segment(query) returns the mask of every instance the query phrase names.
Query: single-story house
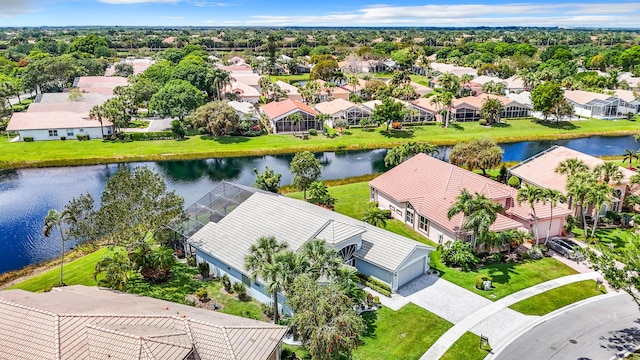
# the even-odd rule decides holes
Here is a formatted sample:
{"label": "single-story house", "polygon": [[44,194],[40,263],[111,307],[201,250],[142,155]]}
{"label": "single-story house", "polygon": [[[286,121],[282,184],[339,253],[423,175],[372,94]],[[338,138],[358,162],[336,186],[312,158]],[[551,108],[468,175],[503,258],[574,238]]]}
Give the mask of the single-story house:
{"label": "single-story house", "polygon": [[126,77],[106,76],[81,76],[74,79],[73,87],[77,88],[84,93],[95,93],[109,96],[114,95],[113,90],[119,86],[128,86],[128,80]]}
{"label": "single-story house", "polygon": [[619,106],[624,105],[620,98],[615,96],[579,90],[564,90],[564,96],[568,102],[574,105],[574,111],[576,115],[591,118],[608,119],[622,117],[623,115],[618,108]]}
{"label": "single-story house", "polygon": [[230,66],[222,65],[217,65],[216,67],[220,69],[228,72],[232,74],[232,77],[239,74],[253,74],[254,72],[250,65],[244,64],[239,64],[237,65],[228,65]]}
{"label": "single-story house", "polygon": [[349,126],[359,125],[361,119],[372,117],[370,109],[343,99],[336,99],[331,101],[318,103],[319,104],[314,105],[314,109],[320,113],[327,114],[332,117],[326,121],[327,125],[333,128],[333,121],[336,119],[343,119],[347,120]]}
{"label": "single-story house", "polygon": [[358,84],[353,85],[347,84],[342,85],[341,88],[350,92],[351,93],[361,95],[362,91],[365,87],[367,82],[368,81],[361,78],[358,79]]}
{"label": "single-story house", "polygon": [[618,79],[620,82],[624,81],[628,84],[630,89],[640,90],[640,77],[633,76],[633,74],[629,73],[623,73],[619,75]]}
{"label": "single-story house", "polygon": [[[310,129],[323,130],[323,125],[316,120],[317,112],[303,102],[288,99],[283,101],[269,103],[261,107],[262,113],[266,115],[270,122],[274,133],[305,132]],[[295,124],[290,121],[289,116],[297,112],[302,116],[302,120]]]}
{"label": "single-story house", "polygon": [[314,81],[318,82],[320,84],[321,90],[318,96],[320,101],[329,101],[334,99],[338,99],[349,100],[350,95],[350,91],[338,86],[330,86],[323,80],[319,79]]}
{"label": "single-story house", "polygon": [[[155,60],[148,58],[137,58],[133,59],[125,59],[119,62],[120,63],[128,64],[132,65],[133,69],[133,75],[137,75],[143,72],[148,68],[155,63]],[[114,64],[109,64],[105,72],[105,76],[113,76],[115,72],[115,67],[118,63]]]}
{"label": "single-story house", "polygon": [[252,103],[256,104],[259,103],[261,94],[259,90],[252,86],[248,85],[243,82],[239,81],[232,81],[230,85],[225,88],[225,93],[231,93],[235,94],[239,97],[240,101]]}
{"label": "single-story house", "polygon": [[[434,113],[413,103],[406,102],[398,99],[394,98],[394,101],[397,102],[402,103],[407,111],[403,119],[403,122],[422,122],[433,121],[435,117]],[[372,101],[365,102],[360,105],[372,113],[378,105],[382,104],[382,101],[378,100],[370,100]]]}
{"label": "single-story house", "polygon": [[13,114],[7,127],[7,131],[18,132],[21,141],[31,136],[34,141],[47,140],[60,140],[63,136],[67,139],[75,139],[77,135],[88,135],[92,139],[100,139],[105,135],[113,134],[114,130],[113,125],[110,121],[103,119],[102,124],[97,120],[89,119],[87,112],[57,111],[29,111],[27,112],[17,112]]}
{"label": "single-story house", "polygon": [[302,101],[303,99],[302,95],[299,93],[299,89],[295,86],[280,80],[277,81],[273,83],[277,85],[278,85],[280,89],[284,91],[289,99],[298,101]]}
{"label": "single-story house", "polygon": [[340,68],[343,72],[350,73],[375,73],[392,72],[397,69],[397,64],[392,60],[382,60],[368,59],[370,60],[365,60],[343,61],[338,64]]}
{"label": "single-story house", "polygon": [[197,261],[210,263],[210,271],[217,276],[228,275],[232,282],[242,282],[247,286],[249,295],[261,302],[268,303],[272,300],[262,280],[253,281],[244,266],[244,259],[249,253],[250,246],[263,236],[273,236],[280,242],[286,242],[290,250],[298,251],[303,244],[314,239],[325,240],[328,246],[336,250],[345,264],[355,267],[359,272],[377,279],[389,285],[393,292],[429,270],[430,253],[434,248],[391,232],[307,202],[231,183],[222,182],[200,200],[185,210],[191,221],[183,234],[192,234],[186,241],[195,251]]}
{"label": "single-story house", "polygon": [[232,81],[233,82],[240,82],[244,84],[255,88],[256,90],[261,91],[261,89],[259,86],[259,82],[261,77],[259,74],[251,73],[231,73]]}
{"label": "single-story house", "polygon": [[419,98],[420,97],[421,97],[434,91],[433,90],[433,89],[429,87],[425,86],[415,82],[411,81],[410,83],[411,85],[415,90]]}
{"label": "single-story house", "polygon": [[496,99],[500,101],[504,107],[504,109],[501,113],[501,118],[512,118],[527,117],[531,115],[531,108],[508,97],[486,94],[483,93],[477,96],[469,96],[453,100],[452,115],[457,121],[478,121],[480,118],[480,110],[482,106],[487,99]]}
{"label": "single-story house", "polygon": [[240,121],[247,120],[254,121],[258,121],[259,115],[255,105],[249,102],[229,101],[228,103],[231,107],[235,109],[240,118]]}
{"label": "single-story house", "polygon": [[[596,157],[591,156],[578,151],[561,146],[554,146],[520,163],[509,169],[510,174],[519,178],[523,183],[527,183],[538,186],[543,188],[554,189],[566,194],[567,175],[555,172],[555,170],[561,162],[570,159],[578,159],[582,161],[591,169],[604,163],[604,161]],[[610,203],[604,205],[603,210],[603,214],[607,211],[613,211],[617,212],[621,211],[627,194],[630,190],[629,183],[632,176],[638,173],[620,166],[623,177],[619,183],[611,180],[609,184],[614,190],[614,196],[611,197]]]}
{"label": "single-story house", "polygon": [[[369,182],[371,201],[376,201],[379,207],[391,211],[392,217],[401,221],[439,244],[457,240],[475,242],[472,232],[462,230],[463,216],[458,214],[449,219],[447,215],[449,209],[455,202],[458,195],[465,189],[472,194],[478,193],[503,206],[504,212],[498,214],[496,220],[489,230],[498,232],[511,229],[523,229],[535,232],[531,208],[528,203],[519,205],[516,200],[517,189],[453,165],[425,154],[418,154]],[[558,204],[553,210],[552,218],[549,205],[537,204],[535,208],[540,230],[539,239],[545,238],[551,221],[551,236],[561,235],[565,221],[565,217],[572,213],[562,204]]]}
{"label": "single-story house", "polygon": [[625,115],[630,112],[634,114],[640,113],[640,98],[637,97],[637,93],[631,90],[622,90],[618,89],[614,91],[616,96],[622,100],[619,106],[618,110],[621,114]]}
{"label": "single-story house", "polygon": [[459,77],[466,74],[476,77],[477,75],[477,70],[472,68],[460,66],[452,64],[441,63],[435,62],[431,62],[430,66],[432,70],[442,73],[449,73],[455,75]]}
{"label": "single-story house", "polygon": [[42,293],[34,293],[22,290],[0,290],[0,336],[2,343],[0,350],[0,359],[57,359],[64,360],[87,359],[137,360],[156,359],[212,360],[223,359],[252,360],[279,360],[282,340],[287,331],[286,327],[162,300],[93,287],[76,285],[58,288]]}

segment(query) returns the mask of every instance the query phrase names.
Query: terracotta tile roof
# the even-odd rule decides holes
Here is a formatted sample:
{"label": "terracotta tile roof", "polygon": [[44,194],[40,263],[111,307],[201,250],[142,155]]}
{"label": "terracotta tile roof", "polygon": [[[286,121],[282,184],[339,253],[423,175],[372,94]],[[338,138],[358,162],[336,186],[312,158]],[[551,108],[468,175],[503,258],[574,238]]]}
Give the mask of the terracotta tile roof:
{"label": "terracotta tile roof", "polygon": [[280,80],[277,81],[273,84],[277,84],[280,88],[281,89],[287,93],[288,95],[299,94],[299,89],[295,86]]}
{"label": "terracotta tile roof", "polygon": [[[553,189],[566,193],[567,175],[556,173],[555,170],[562,161],[576,158],[581,160],[592,170],[595,166],[605,163],[601,159],[561,146],[557,146],[524,161],[509,170],[512,174],[528,182],[541,187]],[[619,167],[625,176],[620,182],[628,184],[630,177],[638,173],[623,167]]]}
{"label": "terracotta tile roof", "polygon": [[[503,184],[424,154],[418,154],[368,183],[373,188],[401,203],[410,202],[419,213],[452,232],[458,232],[462,224],[463,216],[459,214],[448,220],[447,215],[448,210],[455,201],[457,196],[465,189],[471,194],[478,193],[494,201],[510,201],[512,205],[504,212],[522,219],[528,219],[531,211],[528,204],[519,205],[514,201],[518,190]],[[496,231],[508,229],[513,229],[523,226],[522,222],[500,215],[492,229]],[[549,217],[548,207],[541,204],[535,206],[539,218]],[[562,205],[558,205],[554,210],[554,216],[567,215],[571,212]]]}
{"label": "terracotta tile roof", "polygon": [[[484,102],[487,99],[496,99],[500,101],[505,107],[511,104],[515,103],[515,101],[514,100],[504,96],[500,96],[491,94],[484,93],[477,96],[479,98]],[[522,104],[517,104],[520,105]]]}
{"label": "terracotta tile roof", "polygon": [[88,114],[94,105],[94,104],[86,102],[76,101],[66,101],[68,102],[52,103],[34,103],[30,104],[27,113],[42,112],[74,112]]}
{"label": "terracotta tile roof", "polygon": [[615,92],[615,93],[617,97],[618,97],[626,102],[630,103],[636,100],[638,100],[634,94],[634,92],[630,90],[624,90],[618,89],[613,91]]}
{"label": "terracotta tile roof", "polygon": [[277,102],[272,102],[262,106],[262,110],[270,119],[274,120],[296,109],[303,111],[314,116],[319,114],[310,107],[302,102],[289,99],[283,101]]}
{"label": "terracotta tile roof", "polygon": [[[36,111],[34,112],[22,112],[13,114],[7,127],[7,131],[31,130],[48,129],[79,128],[99,128],[101,125],[98,120],[93,120],[88,117],[87,113],[66,111],[62,112],[42,112]],[[107,120],[103,120],[102,126],[111,126],[113,124]]]}
{"label": "terracotta tile roof", "polygon": [[420,98],[413,101],[411,102],[415,105],[423,109],[433,113],[437,113],[441,110],[437,104],[432,104],[430,98]]}
{"label": "terracotta tile roof", "polygon": [[412,81],[411,83],[410,81],[411,86],[415,89],[417,94],[420,96],[433,92],[433,88],[432,90],[431,88],[418,83]]}
{"label": "terracotta tile roof", "polygon": [[287,329],[280,326],[165,301],[107,290],[80,286],[71,286],[45,293],[36,294],[20,290],[0,290],[0,336],[3,340],[0,355],[1,359],[85,359],[90,358],[131,359],[182,359],[194,349],[201,359],[218,359],[241,360],[268,359],[278,346]]}
{"label": "terracotta tile roof", "polygon": [[452,103],[453,103],[453,107],[456,109],[461,108],[470,108],[476,110],[480,109],[484,101],[480,98],[475,96],[468,96],[462,98],[454,99]]}
{"label": "terracotta tile roof", "polygon": [[230,92],[235,93],[243,97],[259,97],[260,93],[257,89],[251,86],[239,81],[232,81],[231,85],[227,88],[226,92]]}
{"label": "terracotta tile roof", "polygon": [[351,108],[357,105],[341,98],[326,102],[322,102],[314,105],[314,109],[321,113],[333,115],[339,112],[344,111]]}
{"label": "terracotta tile roof", "polygon": [[106,76],[83,76],[78,78],[74,85],[83,92],[92,93],[96,93],[106,95],[113,95],[113,90],[118,86],[128,86],[128,79],[124,77]]}
{"label": "terracotta tile roof", "polygon": [[235,83],[236,82],[240,82],[247,85],[254,87],[257,87],[260,79],[260,75],[252,73],[234,73],[231,75]]}
{"label": "terracotta tile roof", "polygon": [[506,85],[505,81],[497,77],[490,76],[484,75],[482,75],[475,78],[469,83],[474,83],[481,86],[487,83],[492,81],[496,83],[503,83]]}

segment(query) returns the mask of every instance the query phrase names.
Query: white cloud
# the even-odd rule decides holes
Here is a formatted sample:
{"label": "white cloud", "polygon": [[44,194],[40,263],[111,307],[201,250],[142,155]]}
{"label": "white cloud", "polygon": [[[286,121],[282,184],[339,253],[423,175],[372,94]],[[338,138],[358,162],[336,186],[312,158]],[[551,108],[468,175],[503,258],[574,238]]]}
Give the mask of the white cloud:
{"label": "white cloud", "polygon": [[305,15],[285,16],[265,15],[253,16],[245,23],[255,25],[334,25],[373,26],[377,25],[434,26],[553,26],[622,27],[640,27],[637,19],[640,14],[640,3],[595,3],[591,4],[569,3],[542,4],[538,3],[512,3],[510,4],[472,4],[408,6],[368,5],[354,12],[335,13],[320,15]]}
{"label": "white cloud", "polygon": [[18,0],[0,0],[0,18],[10,17],[24,13],[32,12],[34,10],[33,7],[32,1]]}

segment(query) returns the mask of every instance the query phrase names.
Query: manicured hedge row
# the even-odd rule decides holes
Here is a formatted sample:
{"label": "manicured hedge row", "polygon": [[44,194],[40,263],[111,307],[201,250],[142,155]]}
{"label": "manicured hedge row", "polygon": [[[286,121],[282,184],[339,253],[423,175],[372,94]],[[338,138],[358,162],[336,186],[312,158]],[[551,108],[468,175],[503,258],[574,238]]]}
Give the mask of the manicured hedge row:
{"label": "manicured hedge row", "polygon": [[391,288],[386,284],[372,277],[365,275],[361,273],[358,273],[357,276],[362,284],[388,297],[392,296],[391,295]]}
{"label": "manicured hedge row", "polygon": [[142,132],[128,133],[126,136],[130,138],[131,140],[136,141],[164,140],[173,139],[173,133],[170,131],[162,131],[160,132]]}

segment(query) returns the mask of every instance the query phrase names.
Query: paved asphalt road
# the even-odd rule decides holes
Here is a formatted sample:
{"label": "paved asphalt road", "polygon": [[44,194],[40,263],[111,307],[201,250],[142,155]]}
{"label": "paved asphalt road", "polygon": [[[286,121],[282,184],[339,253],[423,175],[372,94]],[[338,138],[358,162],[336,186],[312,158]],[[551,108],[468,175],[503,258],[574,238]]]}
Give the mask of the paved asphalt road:
{"label": "paved asphalt road", "polygon": [[517,339],[501,352],[496,358],[500,360],[527,359],[542,360],[546,359],[563,360],[608,360],[615,356],[640,346],[640,311],[629,295],[624,295],[609,297],[568,311],[540,324]]}

